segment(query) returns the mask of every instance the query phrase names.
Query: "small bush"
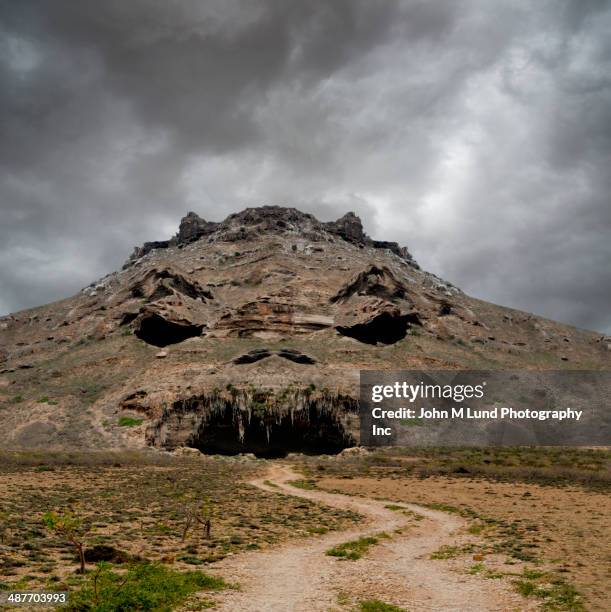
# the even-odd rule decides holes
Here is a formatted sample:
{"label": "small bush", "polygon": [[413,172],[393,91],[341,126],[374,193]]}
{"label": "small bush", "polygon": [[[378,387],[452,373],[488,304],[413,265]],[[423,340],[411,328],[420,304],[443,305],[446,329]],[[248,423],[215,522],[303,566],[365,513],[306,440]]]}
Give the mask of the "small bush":
{"label": "small bush", "polygon": [[359,606],[360,612],[404,612],[404,609],[394,605],[385,603],[380,600],[374,599],[370,600],[365,600],[360,602]]}
{"label": "small bush", "polygon": [[581,595],[574,586],[563,579],[551,573],[547,573],[537,570],[533,570],[525,569],[519,579],[514,581],[514,586],[519,593],[525,597],[535,597],[544,600],[542,604],[542,609],[547,610],[565,610],[575,612],[580,612],[585,610]]}
{"label": "small bush", "polygon": [[388,534],[380,534],[376,537],[374,536],[362,537],[357,540],[349,541],[334,547],[326,551],[326,555],[337,557],[348,560],[358,560],[366,553],[369,547],[378,543],[380,538],[388,538]]}
{"label": "small bush", "polygon": [[302,479],[300,480],[295,480],[288,482],[291,486],[306,490],[312,490],[317,488],[316,481],[312,479]]}
{"label": "small bush", "polygon": [[435,560],[443,560],[455,558],[467,550],[464,546],[463,548],[456,546],[445,545],[430,555],[430,559]]}
{"label": "small bush", "polygon": [[228,586],[221,578],[213,577],[197,571],[191,571],[183,573],[172,570],[160,564],[143,562],[130,566],[125,574],[114,573],[107,564],[101,562],[88,584],[70,593],[70,603],[66,610],[82,612],[151,611],[160,612],[169,612],[186,599],[192,593],[204,590],[220,590]]}
{"label": "small bush", "polygon": [[140,418],[126,417],[121,417],[118,421],[118,425],[124,427],[129,427],[136,426],[141,425],[144,419]]}

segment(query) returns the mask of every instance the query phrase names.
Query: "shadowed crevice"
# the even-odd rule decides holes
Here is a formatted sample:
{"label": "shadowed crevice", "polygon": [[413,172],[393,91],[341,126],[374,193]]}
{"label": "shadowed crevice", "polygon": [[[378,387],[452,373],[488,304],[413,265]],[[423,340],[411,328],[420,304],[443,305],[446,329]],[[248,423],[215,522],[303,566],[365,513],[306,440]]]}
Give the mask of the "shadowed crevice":
{"label": "shadowed crevice", "polygon": [[289,413],[279,415],[270,413],[254,412],[246,422],[239,423],[234,417],[234,410],[230,407],[213,415],[192,437],[188,445],[206,454],[216,454],[233,455],[241,453],[252,453],[259,457],[273,458],[284,457],[289,453],[320,454],[335,454],[355,443],[351,435],[346,433],[340,421],[336,419],[332,413],[318,410],[315,402],[305,410],[293,415]]}
{"label": "shadowed crevice", "polygon": [[401,315],[386,311],[381,313],[365,323],[361,323],[350,326],[339,326],[336,328],[339,333],[345,336],[351,337],[361,342],[369,344],[393,344],[403,339],[407,334],[409,328],[412,324],[421,325],[419,317],[414,313]]}
{"label": "shadowed crevice", "polygon": [[198,325],[184,321],[171,321],[164,318],[156,313],[151,313],[142,317],[134,332],[137,337],[149,344],[159,347],[163,347],[181,342],[189,338],[201,335],[203,325]]}

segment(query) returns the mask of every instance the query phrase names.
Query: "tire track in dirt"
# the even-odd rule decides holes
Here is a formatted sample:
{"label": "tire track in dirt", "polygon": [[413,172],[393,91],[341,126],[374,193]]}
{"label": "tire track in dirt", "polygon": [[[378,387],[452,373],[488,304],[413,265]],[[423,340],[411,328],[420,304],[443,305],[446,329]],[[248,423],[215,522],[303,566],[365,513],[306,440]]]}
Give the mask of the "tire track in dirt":
{"label": "tire track in dirt", "polygon": [[[515,593],[505,581],[483,579],[451,570],[445,562],[430,559],[430,554],[442,546],[455,544],[462,536],[458,531],[467,523],[460,517],[415,505],[402,503],[398,505],[425,517],[412,532],[392,535],[394,530],[414,523],[408,516],[384,507],[389,502],[292,487],[288,482],[302,477],[287,466],[279,464],[271,467],[264,477],[249,483],[271,493],[281,492],[340,509],[356,511],[366,518],[357,528],[292,542],[268,550],[247,552],[227,558],[211,567],[212,572],[240,585],[240,589],[225,591],[215,596],[218,604],[215,610],[237,612],[319,612],[343,609],[337,603],[338,593],[359,599],[378,598],[410,610],[461,612],[527,610],[535,606]],[[370,549],[366,556],[355,562],[344,561],[325,555],[326,550],[336,545],[359,537],[373,535],[383,531],[394,536]]]}

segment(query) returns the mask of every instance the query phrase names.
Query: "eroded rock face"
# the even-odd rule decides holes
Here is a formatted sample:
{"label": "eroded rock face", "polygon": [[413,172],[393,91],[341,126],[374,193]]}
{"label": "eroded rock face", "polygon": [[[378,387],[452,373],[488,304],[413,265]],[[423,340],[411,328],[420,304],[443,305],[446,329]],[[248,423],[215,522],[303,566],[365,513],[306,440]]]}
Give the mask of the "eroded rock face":
{"label": "eroded rock face", "polygon": [[410,299],[408,286],[399,280],[388,267],[372,265],[360,272],[342,287],[330,300],[337,307],[336,328],[339,333],[367,344],[393,344],[405,338],[411,326],[422,326],[422,321]]}
{"label": "eroded rock face", "polygon": [[297,350],[288,348],[282,348],[278,350],[272,350],[265,348],[261,348],[252,350],[233,359],[233,363],[237,365],[252,364],[275,355],[293,362],[295,363],[311,365],[316,363],[316,359]]}
{"label": "eroded rock face", "polygon": [[[418,269],[407,252],[394,243],[370,240],[356,215],[349,213],[335,222],[321,223],[312,216],[291,208],[263,207],[239,212],[218,223],[207,222],[194,213],[185,216],[176,236],[166,241],[145,244],[126,268],[93,282],[73,297],[54,304],[0,318],[0,385],[5,389],[3,419],[6,446],[50,443],[100,448],[150,444],[171,449],[188,443],[211,452],[262,451],[262,432],[270,436],[274,453],[289,451],[334,452],[350,439],[359,440],[355,409],[359,369],[393,369],[402,361],[414,367],[446,369],[475,361],[471,351],[502,368],[525,367],[529,355],[535,366],[552,361],[575,368],[608,365],[610,339],[472,299],[438,277]],[[67,352],[88,365],[83,371],[83,385],[55,384],[74,375]],[[143,424],[135,428],[116,427],[117,416],[142,416]],[[92,423],[76,430],[70,424],[92,408]],[[55,403],[41,404],[32,398],[52,395]],[[24,400],[9,406],[5,399],[20,395]],[[110,424],[103,432],[92,424],[104,421]],[[325,431],[326,445],[316,431]]]}
{"label": "eroded rock face", "polygon": [[275,392],[231,389],[231,393],[214,392],[210,394],[191,397],[176,402],[165,410],[161,416],[147,432],[147,439],[151,445],[172,449],[183,445],[195,448],[206,454],[227,454],[252,453],[259,457],[282,457],[292,452],[311,454],[334,454],[355,444],[357,420],[357,402],[350,397],[325,393],[318,393],[307,390],[286,389]]}
{"label": "eroded rock face", "polygon": [[228,335],[243,337],[251,337],[261,333],[290,334],[303,334],[331,327],[334,320],[328,316],[304,312],[300,312],[298,308],[287,302],[273,301],[269,298],[264,298],[259,301],[243,304],[234,310],[223,315],[215,326],[216,330],[226,330]]}
{"label": "eroded rock face", "polygon": [[135,298],[146,298],[150,303],[172,295],[179,294],[186,296],[192,299],[203,301],[215,299],[209,290],[190,280],[183,274],[169,268],[165,268],[159,269],[155,268],[148,271],[131,286],[131,296]]}
{"label": "eroded rock face", "polygon": [[406,284],[399,281],[391,271],[385,267],[380,267],[373,265],[358,273],[355,278],[350,281],[339,290],[331,299],[331,303],[343,302],[354,296],[372,296],[389,300],[402,300],[407,298],[408,290]]}

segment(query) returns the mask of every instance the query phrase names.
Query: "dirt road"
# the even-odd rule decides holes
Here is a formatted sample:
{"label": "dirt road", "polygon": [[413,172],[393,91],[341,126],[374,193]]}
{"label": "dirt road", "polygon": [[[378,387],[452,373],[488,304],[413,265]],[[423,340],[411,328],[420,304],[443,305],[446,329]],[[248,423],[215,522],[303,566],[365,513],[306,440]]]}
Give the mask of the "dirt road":
{"label": "dirt road", "polygon": [[[225,591],[215,598],[219,603],[216,610],[236,612],[312,612],[348,609],[358,601],[373,598],[397,605],[407,610],[448,611],[529,610],[533,605],[511,591],[510,585],[501,580],[488,580],[452,570],[444,560],[430,560],[430,554],[444,545],[453,545],[465,540],[463,519],[454,515],[408,504],[399,505],[426,518],[417,521],[401,512],[388,509],[382,501],[291,487],[287,482],[302,477],[283,465],[273,465],[265,477],[252,482],[255,486],[272,493],[280,492],[304,498],[336,508],[354,510],[367,518],[358,528],[292,542],[270,550],[249,552],[227,558],[213,566],[213,572],[241,585],[240,590]],[[392,536],[371,548],[363,558],[357,561],[344,561],[324,554],[332,546],[363,536],[372,535],[384,531]],[[394,530],[408,527],[402,534],[393,534]]]}

